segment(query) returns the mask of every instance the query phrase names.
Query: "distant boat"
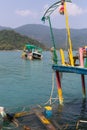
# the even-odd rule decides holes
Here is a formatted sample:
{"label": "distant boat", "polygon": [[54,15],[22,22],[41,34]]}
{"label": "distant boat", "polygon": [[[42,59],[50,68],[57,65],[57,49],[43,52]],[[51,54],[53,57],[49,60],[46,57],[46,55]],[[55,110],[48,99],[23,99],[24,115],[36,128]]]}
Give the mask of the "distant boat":
{"label": "distant boat", "polygon": [[23,51],[22,56],[22,58],[31,60],[36,59],[37,59],[41,60],[42,58],[42,48],[39,47],[34,45],[28,44],[26,44]]}

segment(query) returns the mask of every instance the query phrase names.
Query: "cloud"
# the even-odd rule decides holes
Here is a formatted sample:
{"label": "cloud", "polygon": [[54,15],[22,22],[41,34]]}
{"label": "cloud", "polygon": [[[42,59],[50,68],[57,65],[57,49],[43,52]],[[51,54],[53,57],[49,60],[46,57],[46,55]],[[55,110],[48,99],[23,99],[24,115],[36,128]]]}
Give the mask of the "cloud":
{"label": "cloud", "polygon": [[14,12],[18,15],[23,16],[25,17],[26,16],[38,17],[37,16],[36,12],[33,12],[27,9],[25,10],[17,10]]}
{"label": "cloud", "polygon": [[71,3],[67,3],[67,9],[68,13],[70,16],[74,16],[81,15],[87,13],[87,10],[85,9],[83,9],[75,4]]}

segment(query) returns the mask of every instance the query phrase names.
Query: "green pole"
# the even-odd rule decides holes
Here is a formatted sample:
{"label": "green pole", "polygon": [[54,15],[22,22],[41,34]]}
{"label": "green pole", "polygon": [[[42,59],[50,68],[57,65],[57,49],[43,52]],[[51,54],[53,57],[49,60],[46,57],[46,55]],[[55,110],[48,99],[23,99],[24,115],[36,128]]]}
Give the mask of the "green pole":
{"label": "green pole", "polygon": [[54,64],[57,64],[58,60],[56,50],[54,38],[52,27],[50,17],[48,15],[48,18],[50,29],[52,42],[54,48],[53,53],[53,60]]}
{"label": "green pole", "polygon": [[86,69],[87,67],[87,58],[86,56],[85,67]]}

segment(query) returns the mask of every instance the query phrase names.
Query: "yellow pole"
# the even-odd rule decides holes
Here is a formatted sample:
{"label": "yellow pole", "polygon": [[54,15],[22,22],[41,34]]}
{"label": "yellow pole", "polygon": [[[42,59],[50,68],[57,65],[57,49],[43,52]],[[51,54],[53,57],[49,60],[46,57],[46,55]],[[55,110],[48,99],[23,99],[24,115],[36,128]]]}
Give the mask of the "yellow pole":
{"label": "yellow pole", "polygon": [[62,65],[65,65],[65,60],[64,53],[63,49],[60,49],[60,51],[61,61]]}
{"label": "yellow pole", "polygon": [[72,49],[72,44],[70,34],[70,30],[68,20],[68,14],[66,8],[66,3],[64,1],[64,11],[66,22],[66,27],[68,36],[69,48],[70,46],[69,50],[69,54],[70,62],[71,66],[74,66],[74,63]]}

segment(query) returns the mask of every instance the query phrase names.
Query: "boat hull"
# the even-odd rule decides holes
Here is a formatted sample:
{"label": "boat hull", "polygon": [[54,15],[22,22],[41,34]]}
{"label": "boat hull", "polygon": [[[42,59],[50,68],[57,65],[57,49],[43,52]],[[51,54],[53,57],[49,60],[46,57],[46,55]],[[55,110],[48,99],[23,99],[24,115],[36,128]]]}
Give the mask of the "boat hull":
{"label": "boat hull", "polygon": [[22,56],[23,59],[34,60],[34,59],[41,60],[42,58],[42,54],[33,52],[34,53],[23,53]]}

